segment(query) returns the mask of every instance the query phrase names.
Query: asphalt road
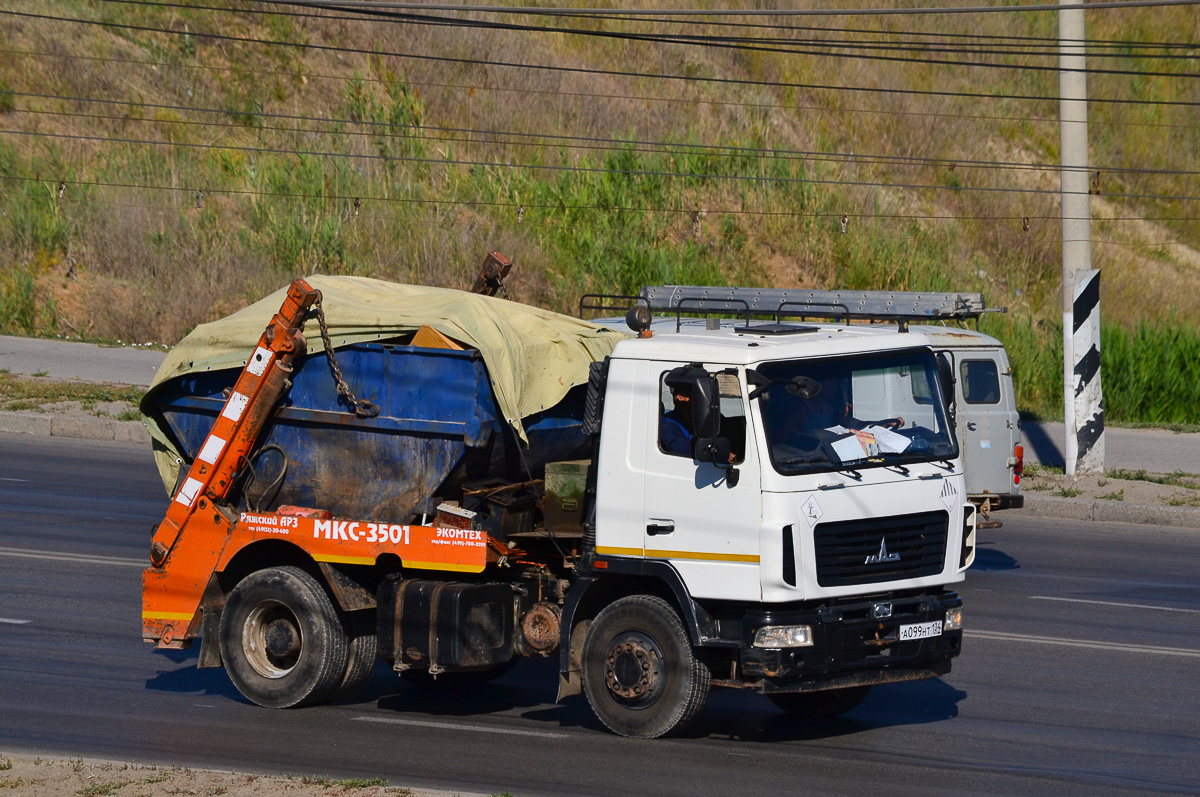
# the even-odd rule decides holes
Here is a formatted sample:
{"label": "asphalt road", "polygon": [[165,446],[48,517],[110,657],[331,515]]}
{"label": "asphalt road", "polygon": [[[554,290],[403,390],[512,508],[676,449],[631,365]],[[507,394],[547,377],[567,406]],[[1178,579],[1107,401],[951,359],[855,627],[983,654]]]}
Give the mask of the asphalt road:
{"label": "asphalt road", "polygon": [[795,724],[756,694],[714,693],[695,733],[679,740],[625,740],[605,733],[579,697],[555,706],[553,666],[530,661],[490,686],[439,696],[404,685],[381,663],[361,694],[340,704],[289,712],[252,707],[236,693],[222,670],[195,670],[193,652],[159,653],[140,642],[140,573],[152,526],[167,505],[148,453],[137,446],[0,435],[0,752],[69,755],[335,777],[386,777],[398,785],[521,795],[648,793],[657,795],[818,793],[825,794],[1200,794],[1200,702],[1193,677],[1200,663],[1200,532],[1164,528],[1030,519],[1012,512],[1001,529],[985,532],[979,558],[963,586],[967,637],[954,671],[943,679],[877,688],[863,705],[842,719],[809,726]]}

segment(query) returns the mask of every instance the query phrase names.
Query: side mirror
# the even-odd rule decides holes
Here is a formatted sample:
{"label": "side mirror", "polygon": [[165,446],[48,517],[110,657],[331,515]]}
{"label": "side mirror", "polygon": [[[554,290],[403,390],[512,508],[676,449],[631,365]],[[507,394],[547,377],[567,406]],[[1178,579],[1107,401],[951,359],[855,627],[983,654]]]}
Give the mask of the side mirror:
{"label": "side mirror", "polygon": [[936,356],[938,375],[944,404],[951,426],[956,424],[956,392],[954,371],[950,356],[945,352],[939,352]]}
{"label": "side mirror", "polygon": [[689,396],[692,430],[696,438],[712,438],[720,435],[720,394],[717,379],[698,365],[676,367],[667,373],[664,382],[674,390],[679,390]]}
{"label": "side mirror", "polygon": [[721,419],[719,386],[716,378],[705,373],[701,376],[695,377],[692,383],[691,398],[692,421],[696,438],[716,438],[720,433]]}

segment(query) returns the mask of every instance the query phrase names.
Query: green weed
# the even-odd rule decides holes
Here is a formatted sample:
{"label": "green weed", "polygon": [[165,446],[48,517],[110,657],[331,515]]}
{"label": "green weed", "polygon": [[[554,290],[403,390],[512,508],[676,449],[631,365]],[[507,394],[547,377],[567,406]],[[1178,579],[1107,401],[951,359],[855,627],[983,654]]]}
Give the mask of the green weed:
{"label": "green weed", "polygon": [[1097,496],[1100,500],[1117,501],[1124,501],[1124,489],[1121,489]]}
{"label": "green weed", "polygon": [[1077,497],[1084,494],[1084,490],[1079,488],[1064,486],[1055,491],[1053,494],[1060,497],[1069,498]]}
{"label": "green weed", "polygon": [[10,375],[0,375],[0,400],[29,401],[41,404],[68,401],[80,401],[86,410],[101,402],[115,402],[122,401],[134,404],[139,402],[144,392],[143,388],[132,386],[110,385],[78,381],[66,382],[16,377]]}
{"label": "green weed", "polygon": [[1200,475],[1177,470],[1169,474],[1155,474],[1149,473],[1145,470],[1110,469],[1105,472],[1109,478],[1137,481],[1142,481],[1165,485],[1182,487],[1195,490],[1200,490]]}
{"label": "green weed", "polygon": [[335,781],[335,785],[344,789],[357,789],[388,785],[388,781],[380,777],[366,778],[344,779]]}
{"label": "green weed", "polygon": [[0,788],[11,789],[17,789],[26,786],[35,786],[41,782],[37,780],[23,777],[17,777],[15,778],[0,780]]}

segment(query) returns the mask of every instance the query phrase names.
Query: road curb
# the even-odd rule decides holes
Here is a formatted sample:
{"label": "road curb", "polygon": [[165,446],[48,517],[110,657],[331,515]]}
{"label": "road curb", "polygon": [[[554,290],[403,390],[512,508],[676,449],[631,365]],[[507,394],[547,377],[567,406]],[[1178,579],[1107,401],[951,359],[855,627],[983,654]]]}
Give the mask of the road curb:
{"label": "road curb", "polygon": [[121,421],[116,419],[92,416],[79,417],[75,416],[69,417],[31,412],[9,412],[0,412],[0,433],[96,440],[149,445],[151,440],[149,433],[140,421]]}
{"label": "road curb", "polygon": [[1200,508],[1130,504],[1114,501],[1062,498],[1024,494],[1024,509],[1012,510],[1029,516],[1086,521],[1125,523],[1129,524],[1167,526],[1200,529]]}

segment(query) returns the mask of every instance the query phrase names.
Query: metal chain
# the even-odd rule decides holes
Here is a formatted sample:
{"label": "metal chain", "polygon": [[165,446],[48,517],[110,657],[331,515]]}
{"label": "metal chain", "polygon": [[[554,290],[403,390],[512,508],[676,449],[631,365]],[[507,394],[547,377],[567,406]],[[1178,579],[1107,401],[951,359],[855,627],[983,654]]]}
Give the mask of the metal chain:
{"label": "metal chain", "polygon": [[357,398],[351,390],[344,378],[336,358],[328,330],[321,300],[319,298],[315,305],[315,309],[325,350],[336,384],[337,393],[351,405],[356,416],[362,418],[373,418],[379,414],[379,407],[368,400]]}

